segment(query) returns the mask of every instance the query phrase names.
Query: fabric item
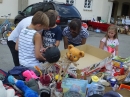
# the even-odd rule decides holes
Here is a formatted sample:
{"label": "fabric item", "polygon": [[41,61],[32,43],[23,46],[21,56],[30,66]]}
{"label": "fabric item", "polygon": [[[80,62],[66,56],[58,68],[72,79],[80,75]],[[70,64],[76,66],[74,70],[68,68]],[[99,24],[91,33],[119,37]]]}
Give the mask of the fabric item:
{"label": "fabric item", "polygon": [[102,96],[105,97],[121,97],[119,93],[118,95],[118,93],[113,91],[110,91],[106,93]]}
{"label": "fabric item", "polygon": [[69,44],[70,43],[77,44],[81,44],[82,38],[87,38],[89,35],[88,31],[83,27],[82,27],[80,32],[79,35],[74,38],[72,37],[69,27],[68,27],[64,28],[64,29],[62,33],[64,37],[65,35],[68,39]]}
{"label": "fabric item", "polygon": [[[114,46],[114,48],[119,45],[119,43],[118,39],[113,39],[115,40],[108,39],[106,42],[106,37],[104,37],[101,41],[105,43],[105,45],[103,49],[106,51],[108,51],[107,46]],[[115,55],[115,51],[111,54],[113,54],[114,57]]]}
{"label": "fabric item", "polygon": [[35,79],[39,79],[38,78],[34,72],[35,71],[29,70],[27,70],[22,73],[22,74],[25,78],[26,81],[28,81],[33,78]]}
{"label": "fabric item", "polygon": [[29,88],[24,82],[25,81],[19,80],[14,84],[24,93],[24,97],[38,97],[38,93],[35,91]]}
{"label": "fabric item", "polygon": [[4,84],[9,82],[7,80],[8,73],[1,69],[0,70],[0,79]]}
{"label": "fabric item", "polygon": [[56,28],[51,28],[48,30],[43,30],[42,34],[43,40],[43,46],[46,47],[53,46],[56,42],[57,41],[63,40],[62,39],[62,31],[60,27],[58,26],[54,27]]}
{"label": "fabric item", "polygon": [[17,44],[13,41],[8,41],[7,39],[7,44],[11,52],[13,59],[14,64],[15,66],[19,66],[21,64],[19,64],[18,51],[15,50],[15,45]]}
{"label": "fabric item", "polygon": [[25,80],[24,79],[24,78],[22,74],[22,73],[27,70],[29,69],[23,66],[15,66],[14,68],[8,71],[8,75],[12,75],[13,76],[17,79]]}
{"label": "fabric item", "polygon": [[34,38],[33,40],[35,33],[36,35],[37,31],[32,29],[28,29],[27,27],[23,29],[22,30],[19,36],[19,42],[18,46],[19,54],[19,60],[21,65],[27,67],[33,67],[40,64],[40,62],[36,59],[35,55],[35,51],[34,40],[33,42]]}
{"label": "fabric item", "polygon": [[12,41],[16,42],[22,29],[30,25],[32,20],[33,16],[32,16],[25,18],[21,21],[20,21],[14,30],[13,30],[8,38],[8,41]]}
{"label": "fabric item", "polygon": [[40,94],[39,85],[38,87],[38,82],[34,79],[30,79],[29,81],[25,81],[25,84],[30,88],[35,91],[39,94]]}
{"label": "fabric item", "polygon": [[14,77],[10,75],[9,77],[8,75],[8,82],[13,85],[15,84],[15,82]]}

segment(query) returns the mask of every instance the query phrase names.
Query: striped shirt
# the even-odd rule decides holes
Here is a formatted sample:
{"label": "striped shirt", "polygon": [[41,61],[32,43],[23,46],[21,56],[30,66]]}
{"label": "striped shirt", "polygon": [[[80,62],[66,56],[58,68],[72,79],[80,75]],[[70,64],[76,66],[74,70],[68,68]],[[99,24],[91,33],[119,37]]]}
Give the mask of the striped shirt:
{"label": "striped shirt", "polygon": [[81,44],[82,38],[87,38],[89,35],[88,31],[83,27],[82,27],[80,32],[79,35],[78,35],[74,38],[72,37],[69,27],[68,27],[64,28],[64,29],[62,33],[64,37],[65,35],[68,39],[68,42],[73,44],[80,45]]}
{"label": "striped shirt", "polygon": [[37,65],[39,65],[39,61],[36,59],[35,54],[35,48],[33,39],[35,34],[37,31],[31,29],[26,28],[22,29],[21,33],[22,32],[21,34],[20,32],[19,39],[18,49],[19,51],[19,58],[20,64],[26,67],[33,67]]}

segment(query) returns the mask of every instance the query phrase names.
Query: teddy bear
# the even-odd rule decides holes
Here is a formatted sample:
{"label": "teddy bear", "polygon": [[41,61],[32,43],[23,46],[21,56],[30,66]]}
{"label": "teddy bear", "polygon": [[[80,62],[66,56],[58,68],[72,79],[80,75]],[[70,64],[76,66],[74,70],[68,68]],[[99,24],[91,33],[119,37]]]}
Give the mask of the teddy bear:
{"label": "teddy bear", "polygon": [[1,94],[0,92],[0,97],[17,97],[19,96],[15,96],[15,92],[14,89],[7,89],[7,91],[3,85],[2,81],[0,79],[0,90]]}
{"label": "teddy bear", "polygon": [[[72,45],[68,45],[68,52],[67,50],[66,56],[61,57],[59,61],[58,60],[58,64],[59,64],[61,68],[59,72],[60,72],[60,76],[63,68],[64,68],[64,71],[62,75],[65,76],[67,72],[68,73],[69,72],[70,73],[71,72],[72,73],[70,69],[69,71],[69,67],[74,68],[72,69],[76,71],[76,68],[75,67],[79,64],[77,63],[76,63],[79,59],[85,56],[85,53],[82,51],[81,51],[77,48]],[[73,74],[73,76],[76,76],[76,74]]]}
{"label": "teddy bear", "polygon": [[84,57],[85,53],[82,51],[81,51],[72,45],[69,45],[68,48],[68,52],[66,53],[68,60],[71,60],[69,61],[74,62],[78,61],[81,57]]}

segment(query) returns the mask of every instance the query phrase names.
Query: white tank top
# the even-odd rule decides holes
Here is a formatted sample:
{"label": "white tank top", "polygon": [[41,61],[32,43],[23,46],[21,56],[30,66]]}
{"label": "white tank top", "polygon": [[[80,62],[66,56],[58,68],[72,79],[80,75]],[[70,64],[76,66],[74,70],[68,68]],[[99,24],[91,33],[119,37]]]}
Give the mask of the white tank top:
{"label": "white tank top", "polygon": [[35,54],[35,50],[34,43],[33,39],[35,34],[37,31],[32,29],[25,28],[20,31],[23,33],[20,33],[19,38],[18,51],[19,49],[19,57],[20,65],[22,65],[26,67],[33,67],[40,64],[38,60],[36,59]]}

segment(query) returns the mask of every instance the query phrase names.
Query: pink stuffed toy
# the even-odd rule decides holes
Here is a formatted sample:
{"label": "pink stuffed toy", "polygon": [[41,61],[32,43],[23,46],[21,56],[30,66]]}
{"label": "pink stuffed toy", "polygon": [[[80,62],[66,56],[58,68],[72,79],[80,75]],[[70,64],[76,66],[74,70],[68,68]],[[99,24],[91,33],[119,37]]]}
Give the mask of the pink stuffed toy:
{"label": "pink stuffed toy", "polygon": [[38,79],[38,78],[35,73],[31,70],[27,70],[23,72],[23,76],[26,77],[25,80],[28,81],[33,78],[34,79]]}

